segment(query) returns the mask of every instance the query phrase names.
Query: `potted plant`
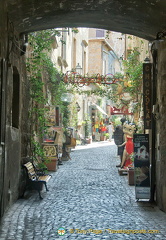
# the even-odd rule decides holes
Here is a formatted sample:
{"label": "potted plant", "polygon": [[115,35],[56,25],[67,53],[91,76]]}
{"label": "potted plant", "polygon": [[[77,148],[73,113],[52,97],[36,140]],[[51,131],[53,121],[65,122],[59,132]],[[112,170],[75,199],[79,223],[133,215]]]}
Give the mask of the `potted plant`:
{"label": "potted plant", "polygon": [[42,170],[46,171],[47,169],[46,164],[48,161],[49,160],[45,159],[45,156],[42,148],[40,143],[38,141],[34,140],[32,140],[32,161],[36,168],[36,169],[40,171],[41,170]]}
{"label": "potted plant", "polygon": [[45,165],[46,165],[48,171],[57,171],[58,167],[58,163],[57,150],[55,144],[48,144],[44,143],[43,145],[43,149],[45,157],[44,156],[45,161]]}
{"label": "potted plant", "polygon": [[105,140],[108,140],[109,138],[109,133],[104,133]]}
{"label": "potted plant", "polygon": [[90,131],[89,120],[85,120],[85,135],[86,143],[89,144],[92,142],[92,138],[90,136]]}

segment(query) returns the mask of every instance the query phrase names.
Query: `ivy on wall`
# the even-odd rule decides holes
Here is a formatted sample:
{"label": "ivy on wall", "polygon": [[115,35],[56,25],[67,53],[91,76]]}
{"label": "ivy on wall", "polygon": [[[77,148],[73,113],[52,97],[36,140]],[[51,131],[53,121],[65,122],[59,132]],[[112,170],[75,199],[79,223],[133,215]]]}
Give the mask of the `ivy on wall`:
{"label": "ivy on wall", "polygon": [[[31,126],[31,130],[32,134],[35,133],[36,138],[39,142],[43,139],[43,135],[47,128],[47,114],[48,108],[44,107],[49,105],[51,100],[51,105],[55,105],[60,107],[63,111],[66,107],[62,102],[61,97],[63,93],[67,92],[66,87],[63,81],[63,77],[62,73],[57,70],[52,61],[50,56],[51,50],[51,45],[54,40],[54,36],[60,36],[60,32],[56,30],[45,30],[29,34],[29,44],[28,55],[26,63],[28,76],[30,85],[31,107],[30,112]],[[38,145],[37,149],[39,150],[35,154],[41,155],[43,158],[41,150]],[[33,146],[36,144],[33,137],[31,142]],[[50,95],[48,97],[48,90]]]}
{"label": "ivy on wall", "polygon": [[138,100],[138,96],[141,90],[142,86],[142,76],[143,66],[142,62],[139,61],[139,57],[140,53],[138,49],[139,48],[134,48],[131,52],[127,59],[123,61],[124,69],[125,75],[126,73],[127,80],[129,83],[130,84],[126,86],[126,91],[130,92],[131,96],[137,101]]}
{"label": "ivy on wall", "polygon": [[[140,53],[138,48],[134,48],[130,53],[127,59],[123,61],[124,70],[124,74],[119,73],[115,73],[114,77],[120,80],[116,82],[118,83],[105,85],[99,84],[97,84],[97,88],[92,90],[83,90],[79,88],[76,90],[80,93],[78,94],[85,94],[88,96],[95,95],[101,97],[106,97],[107,99],[111,99],[115,104],[116,102],[116,106],[120,108],[126,105],[131,101],[133,101],[138,102],[136,103],[134,111],[139,111],[141,105],[142,99],[141,101],[142,95],[142,67],[143,65],[141,61],[140,63],[139,57]],[[132,99],[128,101],[122,100],[121,96],[122,95],[118,93],[118,88],[119,86],[122,90],[122,94],[125,93],[129,93]]]}

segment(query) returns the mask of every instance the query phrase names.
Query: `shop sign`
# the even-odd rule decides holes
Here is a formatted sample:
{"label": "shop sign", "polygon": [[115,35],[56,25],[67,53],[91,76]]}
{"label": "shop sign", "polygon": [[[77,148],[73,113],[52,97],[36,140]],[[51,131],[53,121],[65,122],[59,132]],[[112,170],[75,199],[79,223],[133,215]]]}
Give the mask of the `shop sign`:
{"label": "shop sign", "polygon": [[111,107],[111,115],[131,115],[134,113],[130,113],[127,107],[123,107],[119,109],[115,107]]}
{"label": "shop sign", "polygon": [[116,83],[120,81],[123,79],[119,78],[118,78],[111,74],[101,75],[99,73],[91,76],[88,75],[90,74],[82,75],[80,73],[73,71],[67,71],[63,78],[64,82],[67,83],[76,84],[82,86],[89,86],[91,84],[107,84],[105,85],[114,84],[118,84]]}
{"label": "shop sign", "polygon": [[149,135],[147,134],[134,134],[133,138],[134,146],[134,171],[135,185],[135,189],[136,199],[150,199],[150,168],[149,149]]}
{"label": "shop sign", "polygon": [[152,111],[152,103],[151,101],[152,97],[151,93],[152,89],[151,82],[151,74],[152,64],[150,63],[144,63],[143,66],[143,94],[144,112],[144,129],[151,129],[151,125]]}

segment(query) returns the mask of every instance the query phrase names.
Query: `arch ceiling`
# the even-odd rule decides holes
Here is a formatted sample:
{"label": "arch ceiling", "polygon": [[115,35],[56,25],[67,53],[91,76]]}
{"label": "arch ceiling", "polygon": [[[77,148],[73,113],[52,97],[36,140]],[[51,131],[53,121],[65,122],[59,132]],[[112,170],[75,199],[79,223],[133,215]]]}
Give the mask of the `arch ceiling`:
{"label": "arch ceiling", "polygon": [[7,0],[9,18],[14,24],[16,29],[20,32],[29,32],[51,28],[64,27],[89,27],[105,29],[135,35],[148,40],[152,40],[156,38],[156,34],[161,31],[166,31],[166,0],[83,0],[18,0]]}

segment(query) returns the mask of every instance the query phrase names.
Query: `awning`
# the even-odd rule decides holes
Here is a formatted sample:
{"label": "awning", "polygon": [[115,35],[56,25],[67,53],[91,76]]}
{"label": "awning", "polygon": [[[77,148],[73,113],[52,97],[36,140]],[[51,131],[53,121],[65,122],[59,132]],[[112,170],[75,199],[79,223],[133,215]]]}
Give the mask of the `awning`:
{"label": "awning", "polygon": [[101,107],[96,104],[93,104],[97,109],[98,110],[104,115],[108,115],[107,114]]}

